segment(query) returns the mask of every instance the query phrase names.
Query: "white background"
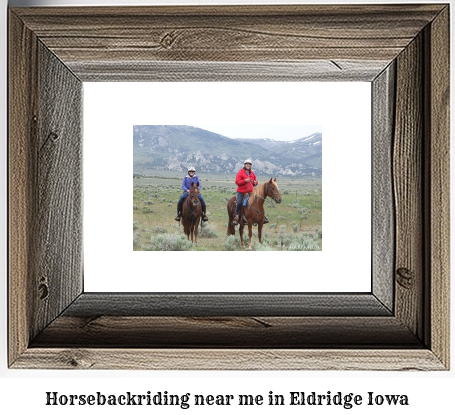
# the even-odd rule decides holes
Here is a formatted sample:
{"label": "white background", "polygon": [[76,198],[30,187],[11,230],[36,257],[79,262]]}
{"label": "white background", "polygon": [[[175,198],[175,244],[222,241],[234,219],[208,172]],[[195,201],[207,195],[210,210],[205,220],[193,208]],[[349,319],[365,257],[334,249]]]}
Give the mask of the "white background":
{"label": "white background", "polygon": [[[264,83],[84,83],[84,288],[86,292],[100,291],[135,292],[140,291],[171,292],[371,292],[371,246],[358,241],[371,241],[371,83],[355,83]],[[208,120],[213,124],[268,125],[319,124],[323,126],[323,250],[311,252],[133,252],[131,239],[132,207],[133,125],[198,125]],[[196,257],[199,272],[189,279],[181,268]],[[254,272],[245,269],[246,273],[233,271],[239,263],[254,265]],[[225,227],[218,236],[225,239]],[[173,219],[176,206],[169,212]],[[232,191],[236,187],[232,176]]]}
{"label": "white background", "polygon": [[[54,414],[108,413],[106,408],[92,408],[44,407],[45,391],[57,391],[61,393],[93,393],[99,390],[109,393],[129,390],[137,392],[167,390],[176,393],[243,393],[267,395],[270,390],[284,394],[289,391],[314,390],[322,393],[329,390],[334,391],[353,392],[362,394],[370,390],[380,393],[409,394],[411,405],[407,408],[395,408],[362,406],[351,411],[357,414],[382,413],[401,414],[432,413],[444,415],[454,413],[453,391],[455,387],[454,371],[440,373],[352,372],[308,372],[302,371],[280,372],[170,371],[156,372],[54,371],[6,370],[6,174],[6,1],[0,11],[3,32],[0,38],[1,54],[3,63],[0,67],[1,139],[1,171],[0,190],[3,197],[0,226],[2,234],[0,256],[2,267],[1,297],[2,311],[0,345],[0,393],[1,411],[6,414],[15,413]],[[309,413],[322,414],[343,412],[342,408],[332,407],[313,408],[289,407],[276,408],[263,406],[254,408],[234,408],[240,413],[290,413],[294,414]],[[95,4],[88,0],[76,2],[68,0],[57,1],[17,0],[13,5],[46,5],[53,4],[70,5]],[[153,413],[153,408],[109,408],[109,413]],[[191,408],[192,413],[234,413],[233,408],[201,409]],[[179,408],[164,408],[154,412],[161,414],[181,412]],[[117,4],[122,2],[97,0],[96,4]],[[168,4],[198,3],[188,1],[168,2]],[[154,4],[151,0],[141,4]],[[290,0],[285,3],[298,3]],[[452,334],[454,329],[452,320]]]}

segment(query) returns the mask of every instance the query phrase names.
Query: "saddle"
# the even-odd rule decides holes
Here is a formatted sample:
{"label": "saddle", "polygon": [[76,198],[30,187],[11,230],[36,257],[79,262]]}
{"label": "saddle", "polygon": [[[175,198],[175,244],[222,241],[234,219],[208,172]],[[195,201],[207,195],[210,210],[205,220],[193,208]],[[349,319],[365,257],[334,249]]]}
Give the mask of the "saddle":
{"label": "saddle", "polygon": [[[244,212],[244,207],[247,207],[249,198],[251,194],[252,193],[245,193],[240,210],[239,215],[240,220],[239,221],[239,225],[241,220],[244,224],[248,224],[248,221],[245,216],[243,212]],[[235,211],[236,202],[234,199],[233,204],[234,209]],[[253,223],[253,226],[258,226],[258,224],[257,223]]]}

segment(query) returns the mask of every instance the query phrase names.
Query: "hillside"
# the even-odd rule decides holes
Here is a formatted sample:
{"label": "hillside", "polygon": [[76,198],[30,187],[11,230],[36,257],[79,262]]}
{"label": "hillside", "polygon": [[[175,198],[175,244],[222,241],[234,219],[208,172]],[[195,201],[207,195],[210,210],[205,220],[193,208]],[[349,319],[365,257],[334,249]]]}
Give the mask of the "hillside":
{"label": "hillside", "polygon": [[317,133],[290,142],[268,139],[251,139],[245,138],[233,139],[195,127],[175,125],[134,125],[133,130],[133,174],[146,174],[148,170],[166,170],[184,172],[190,164],[195,166],[197,171],[215,173],[236,173],[242,166],[245,159],[250,157],[253,161],[253,168],[256,173],[283,176],[298,176],[313,175],[320,176],[322,172],[322,133]]}

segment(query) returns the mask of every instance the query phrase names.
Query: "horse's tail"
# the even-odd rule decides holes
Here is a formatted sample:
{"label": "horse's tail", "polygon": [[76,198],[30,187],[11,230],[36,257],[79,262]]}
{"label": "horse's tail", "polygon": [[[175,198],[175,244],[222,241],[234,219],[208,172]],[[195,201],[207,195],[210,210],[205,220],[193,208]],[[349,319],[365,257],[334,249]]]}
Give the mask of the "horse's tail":
{"label": "horse's tail", "polygon": [[227,205],[228,219],[227,236],[234,235],[235,235],[235,226],[231,224],[234,218],[234,213],[232,207],[234,206],[233,203],[233,198],[235,197],[233,197],[228,201]]}

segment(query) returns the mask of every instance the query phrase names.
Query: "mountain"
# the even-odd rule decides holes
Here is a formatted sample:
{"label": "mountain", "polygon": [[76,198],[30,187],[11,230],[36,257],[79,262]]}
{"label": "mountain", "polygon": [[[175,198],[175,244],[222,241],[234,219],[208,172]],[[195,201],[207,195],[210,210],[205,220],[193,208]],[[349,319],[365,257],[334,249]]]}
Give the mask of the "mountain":
{"label": "mountain", "polygon": [[265,138],[254,139],[248,138],[236,138],[236,140],[247,143],[255,144],[265,148],[266,149],[270,149],[279,145],[281,141]]}
{"label": "mountain", "polygon": [[237,173],[246,158],[251,158],[253,162],[253,170],[259,174],[268,174],[280,176],[315,175],[320,176],[322,172],[322,133],[315,133],[310,136],[287,142],[265,138],[261,139],[251,139],[245,138],[233,139],[195,127],[178,125],[134,125],[133,130],[133,174],[146,174],[148,170],[167,170],[185,172],[189,165],[194,165],[198,172],[223,173]]}

